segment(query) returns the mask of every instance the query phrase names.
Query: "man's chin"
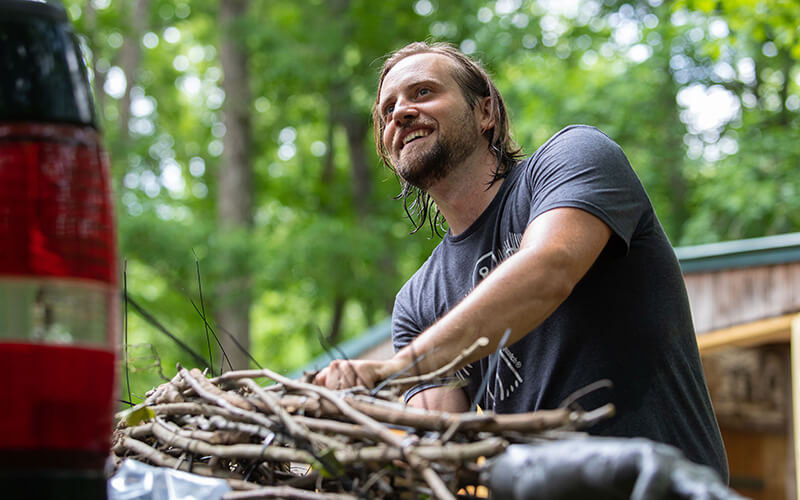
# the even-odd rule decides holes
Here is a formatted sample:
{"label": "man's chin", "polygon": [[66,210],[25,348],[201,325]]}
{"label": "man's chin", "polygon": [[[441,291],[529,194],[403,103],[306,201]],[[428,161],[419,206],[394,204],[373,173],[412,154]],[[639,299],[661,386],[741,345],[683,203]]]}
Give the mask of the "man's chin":
{"label": "man's chin", "polygon": [[396,171],[401,178],[407,183],[422,190],[427,190],[432,184],[446,175],[450,170],[449,165],[446,159],[447,156],[441,147],[434,147],[433,149],[425,151],[407,150],[405,156],[401,150],[400,160],[396,165]]}
{"label": "man's chin", "polygon": [[400,177],[404,182],[413,186],[420,189],[425,190],[429,187],[432,181],[432,176],[418,173],[414,173],[406,172],[404,173],[398,172]]}

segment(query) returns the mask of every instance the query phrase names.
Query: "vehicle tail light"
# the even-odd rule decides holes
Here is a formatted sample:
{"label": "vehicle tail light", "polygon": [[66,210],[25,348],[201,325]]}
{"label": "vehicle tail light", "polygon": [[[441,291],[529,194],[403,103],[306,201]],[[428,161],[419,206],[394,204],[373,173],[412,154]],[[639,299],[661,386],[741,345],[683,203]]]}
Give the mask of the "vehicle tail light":
{"label": "vehicle tail light", "polygon": [[116,389],[115,351],[119,336],[119,303],[115,235],[107,160],[96,130],[88,125],[0,124],[0,366],[11,374],[11,382],[0,383],[0,466],[4,469],[48,468],[102,471],[109,448]]}

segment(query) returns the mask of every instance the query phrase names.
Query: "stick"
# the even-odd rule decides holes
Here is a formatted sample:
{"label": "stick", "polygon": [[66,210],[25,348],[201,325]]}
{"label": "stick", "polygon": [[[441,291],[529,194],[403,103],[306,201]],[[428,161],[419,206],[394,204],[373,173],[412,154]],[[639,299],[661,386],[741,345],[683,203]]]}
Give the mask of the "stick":
{"label": "stick", "polygon": [[[402,438],[395,434],[372,418],[354,409],[346,403],[332,391],[323,387],[295,381],[280,375],[268,369],[259,370],[263,377],[267,377],[292,389],[319,394],[322,397],[335,405],[343,415],[375,432],[381,440],[403,450],[409,465],[420,473],[438,498],[450,500],[455,499],[439,476],[423,461],[413,452],[412,447],[407,447]],[[217,378],[226,379],[226,373]]]}
{"label": "stick", "polygon": [[446,375],[455,369],[465,359],[470,356],[479,349],[488,346],[489,342],[488,338],[484,337],[480,337],[471,345],[450,362],[446,365],[432,372],[418,376],[401,378],[394,379],[386,384],[390,386],[405,386],[435,380]]}
{"label": "stick", "polygon": [[297,462],[310,463],[315,459],[312,455],[304,450],[295,449],[277,446],[266,446],[259,444],[212,445],[199,440],[181,436],[158,419],[152,429],[153,435],[163,442],[175,447],[200,455],[210,455],[228,459],[238,458],[264,461],[287,462]]}
{"label": "stick", "polygon": [[[217,395],[206,390],[203,383],[196,379],[186,369],[181,367],[179,370],[183,378],[197,393],[201,397],[215,403],[228,411],[249,421],[256,423],[274,431],[275,423],[268,419],[262,414],[251,411],[245,410],[236,406],[223,397]],[[208,382],[208,380],[201,376],[204,382]]]}
{"label": "stick", "polygon": [[289,435],[297,439],[309,442],[318,442],[323,444],[329,448],[338,449],[343,446],[340,442],[322,435],[316,435],[299,423],[292,419],[288,412],[285,411],[276,400],[276,396],[267,392],[262,390],[252,379],[244,379],[240,382],[250,390],[268,407],[271,412],[277,416],[285,427]]}
{"label": "stick", "polygon": [[345,494],[326,493],[322,493],[299,489],[286,486],[278,486],[274,487],[264,487],[250,491],[230,492],[223,495],[222,500],[251,500],[275,498],[305,500],[358,500],[357,496]]}
{"label": "stick", "polygon": [[119,455],[123,455],[125,451],[130,451],[145,458],[149,462],[159,466],[173,468],[206,476],[213,477],[222,477],[226,479],[242,479],[241,475],[229,471],[214,469],[204,464],[192,464],[191,471],[188,463],[181,462],[177,459],[159,451],[147,444],[131,437],[120,435],[114,447],[114,451]]}

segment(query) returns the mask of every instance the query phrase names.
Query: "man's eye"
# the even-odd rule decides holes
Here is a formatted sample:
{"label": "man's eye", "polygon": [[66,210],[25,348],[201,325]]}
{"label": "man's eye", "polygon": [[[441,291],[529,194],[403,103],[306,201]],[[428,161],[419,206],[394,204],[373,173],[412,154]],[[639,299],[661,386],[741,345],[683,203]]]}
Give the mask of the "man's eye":
{"label": "man's eye", "polygon": [[423,88],[418,91],[418,95],[420,96],[424,96],[430,93],[431,92],[430,89],[424,88]]}
{"label": "man's eye", "polygon": [[394,105],[389,105],[384,108],[384,116],[388,117],[394,110]]}

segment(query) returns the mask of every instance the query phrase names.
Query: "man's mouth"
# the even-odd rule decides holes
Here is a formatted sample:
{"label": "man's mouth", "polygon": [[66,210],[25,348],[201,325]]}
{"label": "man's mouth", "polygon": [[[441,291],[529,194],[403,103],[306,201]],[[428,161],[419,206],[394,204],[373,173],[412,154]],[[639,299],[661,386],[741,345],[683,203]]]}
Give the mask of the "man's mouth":
{"label": "man's mouth", "polygon": [[411,142],[417,139],[430,135],[432,131],[428,129],[418,129],[411,132],[403,138],[402,143],[401,149],[406,145]]}

